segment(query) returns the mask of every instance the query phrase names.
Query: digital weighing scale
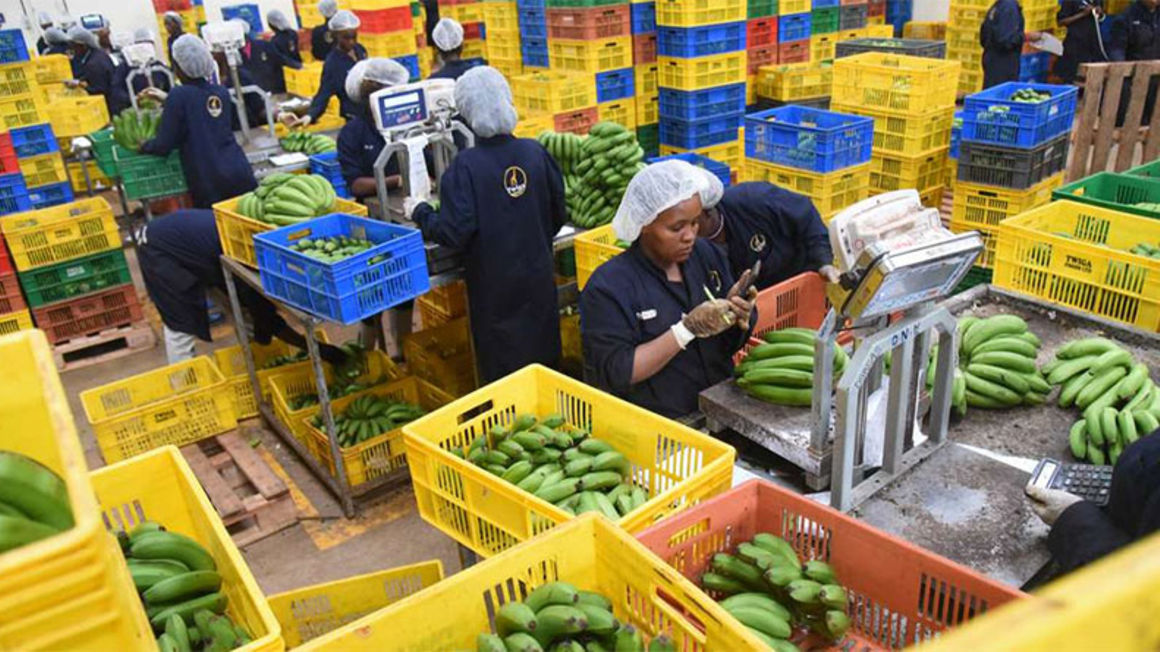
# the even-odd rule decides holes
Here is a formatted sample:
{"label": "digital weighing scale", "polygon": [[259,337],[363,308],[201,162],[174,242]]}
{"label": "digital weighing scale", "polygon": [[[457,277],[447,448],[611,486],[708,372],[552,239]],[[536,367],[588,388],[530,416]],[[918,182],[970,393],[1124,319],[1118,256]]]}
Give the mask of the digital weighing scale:
{"label": "digital weighing scale", "polygon": [[255,85],[242,86],[237,69],[242,65],[242,51],[245,45],[248,27],[238,20],[231,20],[208,23],[202,27],[202,36],[212,51],[224,54],[228,64],[232,97],[239,120],[244,141],[250,142],[249,125],[244,103],[244,95],[248,93],[258,94],[264,102],[270,136],[275,137],[274,109],[271,99],[271,94]]}
{"label": "digital weighing scale", "polygon": [[170,88],[174,87],[176,82],[171,70],[156,59],[156,46],[151,42],[125,44],[121,49],[121,56],[130,68],[126,83],[131,104],[134,110],[138,110],[137,95],[134,89],[134,79],[140,76],[145,77],[147,87],[153,88],[153,73],[158,72],[168,77]]}

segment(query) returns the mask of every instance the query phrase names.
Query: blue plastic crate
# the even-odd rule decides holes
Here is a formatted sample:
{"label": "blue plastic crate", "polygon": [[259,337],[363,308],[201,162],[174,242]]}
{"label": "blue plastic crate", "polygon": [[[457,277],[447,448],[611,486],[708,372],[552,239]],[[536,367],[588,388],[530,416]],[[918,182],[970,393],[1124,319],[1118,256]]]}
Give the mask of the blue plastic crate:
{"label": "blue plastic crate", "polygon": [[809,12],[796,14],[783,15],[778,17],[778,43],[784,43],[803,39],[807,39],[811,36],[812,16]]}
{"label": "blue plastic crate", "polygon": [[526,10],[538,10],[543,13],[546,9],[546,0],[516,0],[517,9],[521,14]]}
{"label": "blue plastic crate", "polygon": [[406,56],[394,57],[394,60],[400,64],[408,70],[410,74],[410,81],[414,82],[419,80],[421,76],[418,57],[417,55],[404,55]]}
{"label": "blue plastic crate", "polygon": [[40,209],[64,203],[70,202],[74,200],[73,190],[70,182],[66,181],[59,183],[46,185],[28,189],[28,198],[33,209]]}
{"label": "blue plastic crate", "polygon": [[818,9],[836,7],[840,5],[840,0],[812,0],[812,9]]}
{"label": "blue plastic crate", "polygon": [[228,21],[236,18],[240,18],[246,21],[250,26],[250,34],[253,36],[260,34],[263,30],[261,9],[258,4],[253,4],[248,3],[220,7],[223,20]]}
{"label": "blue plastic crate", "polygon": [[599,73],[595,75],[596,90],[598,103],[608,102],[633,97],[635,93],[635,72],[633,67],[626,68]]}
{"label": "blue plastic crate", "polygon": [[688,121],[661,116],[659,122],[659,136],[660,144],[683,149],[693,149],[737,141],[743,115],[741,112],[731,116],[723,116],[702,120]]}
{"label": "blue plastic crate", "polygon": [[745,149],[747,158],[823,173],[867,162],[871,159],[874,129],[873,118],[792,105],[745,116]]}
{"label": "blue plastic crate", "polygon": [[962,126],[960,122],[963,116],[963,111],[956,111],[954,114],[955,123],[952,124],[949,157],[953,159],[958,159],[961,141],[962,130]]}
{"label": "blue plastic crate", "polygon": [[657,31],[655,2],[631,3],[631,30],[633,34],[645,34]]}
{"label": "blue plastic crate", "polygon": [[661,116],[689,121],[744,113],[746,96],[746,83],[739,83],[694,91],[686,91],[664,87],[658,88],[659,100],[659,111]]}
{"label": "blue plastic crate", "polygon": [[25,158],[59,151],[59,146],[50,124],[40,124],[10,130],[13,147],[18,158]]}
{"label": "blue plastic crate", "polygon": [[0,30],[0,63],[10,63],[29,60],[29,52],[26,45],[23,33],[20,29],[9,29],[7,30]]}
{"label": "blue plastic crate", "polygon": [[[273,297],[323,318],[348,324],[381,312],[428,292],[430,283],[422,235],[418,230],[384,222],[336,213],[256,235],[254,245],[263,289]],[[292,249],[290,245],[305,238],[322,238],[336,236],[358,236],[377,243],[368,250],[335,263],[322,262]]]}
{"label": "blue plastic crate", "polygon": [[740,51],[746,49],[747,26],[745,20],[736,22],[715,24],[697,27],[679,27],[657,26],[657,51],[659,56],[690,58]]}
{"label": "blue plastic crate", "polygon": [[731,170],[728,165],[714,160],[708,157],[692,152],[689,152],[650,158],[646,161],[651,164],[661,161],[668,160],[682,160],[694,165],[705,169],[721,180],[723,186],[727,187],[731,185]]}
{"label": "blue plastic crate", "polygon": [[[1020,82],[1008,82],[966,97],[964,106],[962,140],[974,141],[1019,148],[1032,148],[1071,130],[1077,103],[1077,89],[1073,86],[1041,84]],[[1029,88],[1042,92],[1049,92],[1052,96],[1050,100],[1034,104],[1013,102],[1009,99],[1018,89]]]}
{"label": "blue plastic crate", "polygon": [[521,39],[531,38],[536,39],[547,39],[548,35],[546,16],[546,12],[545,7],[541,6],[537,8],[519,8],[517,18]]}
{"label": "blue plastic crate", "polygon": [[331,178],[337,174],[341,179],[341,166],[337,158],[337,150],[313,155],[309,156],[310,169],[311,173]]}
{"label": "blue plastic crate", "polygon": [[18,173],[0,175],[0,215],[4,215],[31,210],[32,208],[27,189],[22,175]]}
{"label": "blue plastic crate", "polygon": [[549,56],[546,38],[540,39],[528,39],[522,39],[521,46],[522,63],[526,66],[545,68],[550,66]]}
{"label": "blue plastic crate", "polygon": [[1048,75],[1050,66],[1050,53],[1044,52],[1037,52],[1035,53],[1025,54],[1021,55],[1020,74],[1019,81],[1026,82],[1044,83]]}

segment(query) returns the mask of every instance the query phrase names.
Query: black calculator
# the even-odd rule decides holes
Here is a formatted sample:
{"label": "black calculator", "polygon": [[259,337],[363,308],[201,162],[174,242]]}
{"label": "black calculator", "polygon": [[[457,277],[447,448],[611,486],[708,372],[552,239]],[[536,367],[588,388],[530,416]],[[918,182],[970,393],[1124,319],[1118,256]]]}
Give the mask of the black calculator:
{"label": "black calculator", "polygon": [[1064,463],[1047,457],[1040,461],[1032,473],[1028,486],[1034,486],[1065,491],[1081,497],[1100,506],[1108,504],[1113,466]]}

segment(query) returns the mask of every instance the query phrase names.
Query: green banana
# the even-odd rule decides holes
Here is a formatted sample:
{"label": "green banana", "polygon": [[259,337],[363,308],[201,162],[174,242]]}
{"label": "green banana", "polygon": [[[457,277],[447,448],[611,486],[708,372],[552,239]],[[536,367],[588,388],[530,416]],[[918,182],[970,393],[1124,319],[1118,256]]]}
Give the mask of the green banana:
{"label": "green banana", "polygon": [[587,626],[584,631],[599,636],[609,635],[614,633],[620,628],[620,623],[609,610],[599,606],[581,602],[576,604],[576,608],[582,612],[587,622]]}
{"label": "green banana", "polygon": [[756,607],[742,606],[728,610],[731,615],[746,626],[755,629],[775,638],[786,639],[791,635],[792,631],[788,622],[780,618],[770,611]]}
{"label": "green banana", "polygon": [[720,605],[728,611],[740,607],[759,608],[770,612],[781,619],[788,622],[792,619],[790,611],[766,593],[740,593],[728,597],[721,601]]}
{"label": "green banana", "polygon": [[477,634],[476,645],[477,652],[507,652],[507,647],[503,639],[493,634],[485,633]]}
{"label": "green banana", "polygon": [[184,601],[203,594],[215,592],[221,588],[222,577],[216,571],[192,571],[187,573],[165,579],[153,585],[142,594],[144,601],[150,605],[158,605]]}
{"label": "green banana", "polygon": [[517,602],[509,602],[499,609],[495,617],[495,627],[498,635],[505,638],[510,635],[517,632],[532,633],[538,629],[538,623],[537,613],[525,603]]}
{"label": "green banana", "polygon": [[11,451],[0,451],[0,501],[14,508],[32,520],[59,531],[71,528],[74,522],[67,486],[59,476],[47,467],[28,457]]}
{"label": "green banana", "polygon": [[176,614],[172,614],[166,621],[165,630],[165,635],[169,636],[174,642],[178,652],[190,652],[191,648],[191,642],[189,636],[188,629],[183,618]]}
{"label": "green banana", "polygon": [[5,552],[52,536],[59,533],[58,529],[40,522],[31,520],[23,517],[0,514],[0,553]]}
{"label": "green banana", "polygon": [[571,606],[577,604],[581,599],[581,594],[576,587],[566,582],[557,581],[542,585],[529,593],[524,602],[533,611],[537,613],[546,606],[555,605]]}
{"label": "green banana", "polygon": [[805,575],[810,579],[823,584],[834,584],[836,580],[835,574],[831,566],[824,562],[817,560],[811,560],[806,563],[803,569]]}
{"label": "green banana", "polygon": [[540,644],[534,637],[527,633],[522,632],[518,632],[508,636],[503,639],[503,644],[507,652],[543,652],[544,648]]}
{"label": "green banana", "polygon": [[1087,431],[1085,419],[1081,419],[1073,424],[1069,432],[1069,446],[1074,457],[1079,460],[1087,459]]}
{"label": "green banana", "polygon": [[154,615],[150,619],[153,628],[159,631],[163,629],[169,617],[175,614],[181,617],[188,625],[196,612],[207,610],[217,614],[224,613],[228,601],[225,594],[218,592],[200,596],[188,601],[166,607]]}
{"label": "green banana", "polygon": [[556,605],[548,605],[535,614],[535,626],[533,635],[543,646],[562,636],[583,632],[588,626],[588,621],[584,612],[574,606]]}
{"label": "green banana", "polygon": [[178,561],[194,571],[216,571],[216,564],[212,556],[197,542],[186,536],[167,531],[144,533],[131,543],[130,555],[135,558],[149,560],[168,559]]}
{"label": "green banana", "polygon": [[753,538],[752,543],[757,546],[779,555],[793,566],[800,566],[800,560],[790,544],[783,539],[775,535],[762,532],[756,534]]}
{"label": "green banana", "polygon": [[701,579],[701,585],[707,589],[728,595],[750,592],[750,588],[745,584],[730,577],[713,572],[707,572],[702,574]]}

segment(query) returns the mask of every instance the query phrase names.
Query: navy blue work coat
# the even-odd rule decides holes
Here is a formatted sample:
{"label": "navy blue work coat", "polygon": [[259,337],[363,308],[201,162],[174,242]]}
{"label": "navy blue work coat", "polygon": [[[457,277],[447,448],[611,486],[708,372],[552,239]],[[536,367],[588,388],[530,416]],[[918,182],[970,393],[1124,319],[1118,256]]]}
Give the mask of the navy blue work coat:
{"label": "navy blue work coat", "polygon": [[114,108],[109,94],[113,87],[115,65],[109,54],[103,50],[90,48],[82,57],[73,57],[73,70],[75,78],[86,83],[86,90],[89,95],[101,95],[105,97],[110,116],[115,115]]}
{"label": "navy blue work coat", "polygon": [[319,90],[312,100],[308,114],[314,122],[324,113],[331,98],[336,96],[339,100],[340,115],[346,118],[359,112],[359,105],[351,100],[346,94],[345,87],[345,81],[347,74],[357,61],[367,58],[367,52],[361,44],[356,44],[354,48],[355,59],[335,47],[327,56],[322,70]]}
{"label": "navy blue work coat", "polygon": [[326,22],[311,29],[311,52],[315,61],[325,61],[330,52],[333,47],[333,42],[329,34],[329,30]]}
{"label": "navy blue work coat", "polygon": [[1024,19],[1022,10],[1017,0],[997,0],[987,12],[980,30],[980,42],[983,49],[982,64],[984,75],[984,89],[1010,81],[1018,81],[1022,49],[1024,41]]}

